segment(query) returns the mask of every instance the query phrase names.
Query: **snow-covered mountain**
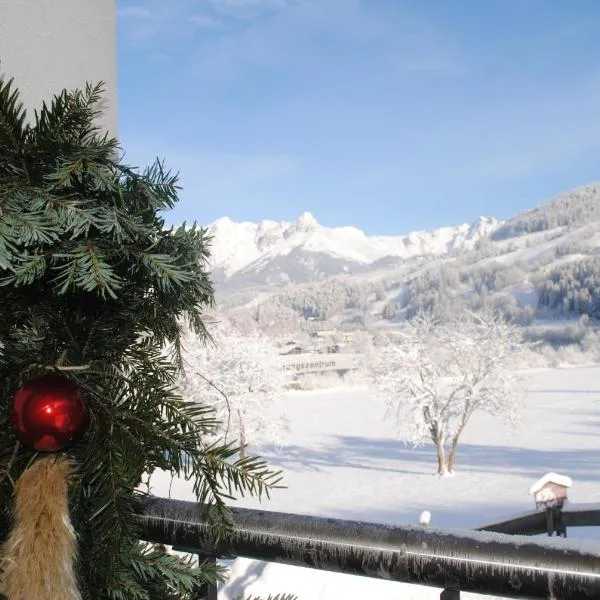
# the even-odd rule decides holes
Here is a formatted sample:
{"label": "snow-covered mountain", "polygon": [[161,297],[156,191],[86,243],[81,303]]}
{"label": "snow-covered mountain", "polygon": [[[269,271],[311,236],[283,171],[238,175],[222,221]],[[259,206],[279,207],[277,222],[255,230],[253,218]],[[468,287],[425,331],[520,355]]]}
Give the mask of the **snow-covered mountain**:
{"label": "snow-covered mountain", "polygon": [[[368,236],[354,227],[331,228],[321,227],[309,213],[292,222],[235,223],[223,218],[210,227],[214,236],[213,273],[220,309],[237,327],[295,334],[314,321],[331,330],[393,328],[421,310],[437,310],[443,315],[460,307],[479,308],[491,305],[508,318],[526,328],[530,340],[543,339],[556,346],[567,343],[596,344],[587,334],[597,332],[576,319],[584,317],[600,322],[600,293],[597,282],[600,278],[600,184],[591,184],[563,193],[504,222],[481,218],[473,224],[395,237]],[[555,325],[555,320],[565,319],[563,325]]]}
{"label": "snow-covered mountain", "polygon": [[248,222],[237,223],[225,216],[208,227],[213,238],[211,266],[213,277],[216,281],[231,283],[237,286],[257,284],[299,283],[344,273],[350,274],[378,261],[388,258],[412,258],[420,256],[440,256],[459,249],[471,249],[478,240],[489,235],[502,224],[496,220],[482,217],[472,224],[464,224],[457,227],[446,227],[430,231],[416,231],[404,236],[369,236],[356,227],[329,228],[320,225],[311,213],[306,212],[293,222],[262,221],[258,223]]}

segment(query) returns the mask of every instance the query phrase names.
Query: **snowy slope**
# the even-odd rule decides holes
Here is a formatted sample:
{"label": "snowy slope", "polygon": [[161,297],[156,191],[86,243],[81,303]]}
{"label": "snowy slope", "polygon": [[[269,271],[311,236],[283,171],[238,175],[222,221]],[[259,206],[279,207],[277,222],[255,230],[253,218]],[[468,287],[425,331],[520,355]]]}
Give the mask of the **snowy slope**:
{"label": "snowy slope", "polygon": [[269,221],[237,223],[226,217],[218,220],[208,227],[213,240],[211,269],[224,280],[243,274],[247,280],[252,273],[256,276],[256,283],[261,283],[260,273],[269,270],[269,265],[278,262],[278,270],[294,272],[297,268],[293,263],[310,258],[314,263],[319,262],[318,256],[330,257],[331,270],[323,275],[334,275],[348,270],[351,264],[367,265],[387,257],[407,258],[424,255],[442,255],[459,248],[471,248],[482,237],[487,235],[501,224],[495,220],[481,217],[475,224],[441,228],[430,232],[418,231],[405,236],[369,236],[356,227],[328,228],[320,225],[310,213],[304,213],[294,223]]}
{"label": "snowy slope", "polygon": [[[417,524],[420,513],[426,509],[432,512],[431,526],[443,528],[472,528],[531,511],[534,507],[529,487],[548,471],[571,477],[574,482],[568,496],[573,503],[591,503],[599,501],[600,477],[598,470],[598,430],[600,410],[600,366],[575,369],[556,369],[526,373],[524,383],[528,391],[519,431],[511,431],[488,415],[476,415],[465,431],[458,455],[458,472],[454,478],[434,477],[434,455],[431,447],[414,448],[396,441],[394,427],[383,419],[383,405],[365,388],[290,393],[283,402],[292,428],[281,449],[265,447],[259,450],[272,466],[284,469],[286,489],[277,491],[262,509],[397,524]],[[238,594],[296,593],[300,600],[363,600],[367,598],[420,600],[440,598],[437,590],[239,559],[233,564],[229,582],[219,595],[220,600],[232,600]],[[188,482],[174,481],[171,497],[192,500]],[[161,474],[153,476],[153,494],[168,495],[169,479]],[[570,528],[569,539],[598,539],[599,530]],[[251,507],[262,506],[254,499],[245,499],[237,505]],[[463,594],[473,600],[484,597]]]}

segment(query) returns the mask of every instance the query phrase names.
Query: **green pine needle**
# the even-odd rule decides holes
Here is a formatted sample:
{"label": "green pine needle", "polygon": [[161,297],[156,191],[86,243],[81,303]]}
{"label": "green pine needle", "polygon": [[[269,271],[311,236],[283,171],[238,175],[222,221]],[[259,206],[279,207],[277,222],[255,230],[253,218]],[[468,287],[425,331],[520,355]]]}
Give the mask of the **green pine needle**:
{"label": "green pine needle", "polygon": [[78,382],[88,402],[91,416],[88,432],[69,452],[79,466],[71,491],[71,516],[79,538],[78,575],[83,600],[193,600],[203,584],[217,582],[223,572],[208,562],[198,566],[140,542],[137,515],[141,479],[159,468],[192,481],[198,501],[211,505],[207,514],[216,537],[227,535],[232,523],[228,500],[245,495],[267,496],[280,485],[281,477],[258,458],[236,459],[239,447],[208,442],[219,427],[212,406],[190,402],[176,393],[176,381],[182,365],[181,342],[183,329],[189,327],[203,340],[210,341],[202,316],[214,303],[214,289],[207,272],[210,240],[205,229],[193,225],[167,229],[161,213],[174,207],[178,200],[177,179],[160,160],[141,172],[119,162],[119,144],[97,128],[103,84],[58,94],[28,121],[12,81],[0,81],[0,433],[0,544],[10,529],[14,482],[36,454],[17,443],[10,421],[10,408],[16,389],[31,377],[52,370],[60,358],[65,366],[87,367],[64,372]]}

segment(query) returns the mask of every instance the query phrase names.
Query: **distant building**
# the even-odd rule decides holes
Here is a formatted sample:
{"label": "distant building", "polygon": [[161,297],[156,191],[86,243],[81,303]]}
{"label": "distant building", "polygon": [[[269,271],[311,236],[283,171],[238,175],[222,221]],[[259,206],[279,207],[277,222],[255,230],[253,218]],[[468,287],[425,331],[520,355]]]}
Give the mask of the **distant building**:
{"label": "distant building", "polygon": [[298,346],[293,346],[295,347],[287,348],[280,354],[284,356],[301,354],[305,352],[306,351],[302,348]]}

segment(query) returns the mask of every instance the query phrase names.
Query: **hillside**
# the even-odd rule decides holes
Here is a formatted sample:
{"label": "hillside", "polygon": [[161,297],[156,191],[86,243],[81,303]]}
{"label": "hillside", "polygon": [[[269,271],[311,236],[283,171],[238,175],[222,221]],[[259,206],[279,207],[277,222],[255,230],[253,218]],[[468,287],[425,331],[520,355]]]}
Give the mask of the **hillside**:
{"label": "hillside", "polygon": [[545,231],[560,227],[580,227],[589,223],[600,220],[600,184],[596,183],[587,185],[565,193],[560,194],[537,207],[513,218],[492,232],[491,236],[492,240],[502,240],[541,231]]}
{"label": "hillside", "polygon": [[[270,333],[300,330],[308,320],[336,329],[385,329],[423,309],[434,309],[442,315],[460,305],[476,308],[493,305],[519,324],[538,328],[549,319],[577,319],[583,315],[600,319],[600,185],[593,184],[561,195],[504,223],[490,218],[481,218],[473,224],[393,237],[368,236],[354,227],[328,228],[319,225],[311,215],[305,213],[294,223],[234,223],[228,219],[219,220],[209,228],[214,238],[213,269],[221,308],[241,326],[268,329]],[[581,341],[581,328],[570,322],[571,327],[564,342]]]}

